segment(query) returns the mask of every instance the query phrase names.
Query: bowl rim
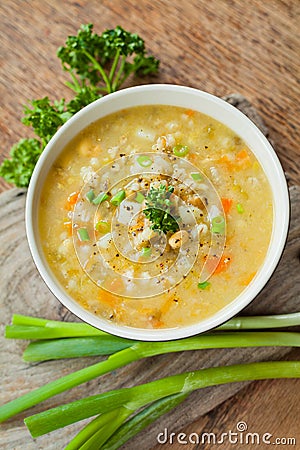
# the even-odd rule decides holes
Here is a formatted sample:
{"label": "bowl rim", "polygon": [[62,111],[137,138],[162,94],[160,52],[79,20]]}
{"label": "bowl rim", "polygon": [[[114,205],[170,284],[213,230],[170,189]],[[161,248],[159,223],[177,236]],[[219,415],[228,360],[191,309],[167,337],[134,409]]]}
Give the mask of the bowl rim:
{"label": "bowl rim", "polygon": [[[206,92],[190,87],[171,84],[148,84],[128,88],[106,95],[87,106],[74,115],[59,129],[46,146],[37,163],[33,172],[27,193],[25,215],[26,232],[30,250],[35,264],[44,281],[50,290],[63,305],[83,321],[108,333],[135,340],[154,341],[162,341],[183,338],[211,330],[225,322],[236,315],[252,301],[266,285],[277,266],[283,252],[287,237],[290,217],[290,204],[287,184],[279,158],[268,140],[252,121],[239,110],[222,99]],[[251,283],[233,300],[214,314],[201,321],[181,327],[158,329],[136,328],[112,323],[86,310],[67,293],[56,278],[49,267],[40,244],[37,229],[37,207],[43,181],[50,168],[67,143],[91,123],[113,112],[124,109],[130,106],[124,106],[111,110],[117,104],[128,101],[134,102],[131,106],[155,104],[162,104],[177,105],[178,99],[182,102],[184,98],[194,99],[200,103],[197,110],[193,105],[191,108],[212,116],[217,117],[202,110],[199,106],[210,105],[212,109],[226,114],[225,120],[219,120],[236,132],[234,127],[227,125],[228,120],[234,120],[234,126],[239,125],[241,131],[237,132],[247,144],[263,166],[272,190],[273,198],[273,226],[271,239],[265,260]],[[253,149],[249,142],[250,137],[262,147]],[[94,112],[105,109],[105,113],[93,117]],[[149,102],[140,99],[149,98]],[[155,100],[159,94],[159,101]],[[168,99],[169,103],[163,103]]]}

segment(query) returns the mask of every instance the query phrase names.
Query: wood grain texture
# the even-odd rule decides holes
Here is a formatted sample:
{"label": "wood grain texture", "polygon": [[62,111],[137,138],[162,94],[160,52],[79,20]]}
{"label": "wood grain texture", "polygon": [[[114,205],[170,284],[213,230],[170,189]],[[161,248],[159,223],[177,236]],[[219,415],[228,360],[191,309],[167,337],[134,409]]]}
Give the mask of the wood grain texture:
{"label": "wood grain texture", "polygon": [[[241,92],[259,110],[269,131],[269,137],[273,143],[292,184],[300,184],[299,69],[299,55],[300,45],[299,32],[300,2],[296,0],[252,0],[248,2],[241,0],[138,0],[101,1],[95,0],[67,0],[63,2],[56,0],[3,0],[0,5],[1,22],[0,33],[1,44],[0,77],[1,98],[0,113],[1,146],[0,159],[7,155],[11,146],[20,138],[31,136],[30,130],[21,124],[22,106],[27,99],[38,98],[48,95],[52,100],[62,97],[70,98],[70,91],[63,85],[66,78],[55,55],[57,47],[64,42],[68,34],[75,34],[81,23],[94,22],[97,33],[120,24],[127,29],[140,33],[152,53],[162,61],[158,77],[132,80],[132,84],[150,82],[186,84],[222,96],[234,92]],[[253,383],[234,397],[226,401],[195,422],[195,409],[202,401],[191,403],[191,410],[185,418],[191,425],[185,429],[198,432],[216,430],[222,432],[234,427],[237,418],[246,419],[255,431],[263,424],[263,430],[274,430],[284,435],[289,431],[300,440],[299,430],[293,426],[299,418],[300,390],[292,380]],[[7,217],[5,236],[12,239],[14,253],[7,256],[7,241],[1,249],[1,286],[5,291],[0,298],[7,298],[5,307],[1,309],[2,321],[9,321],[11,312],[16,306],[10,305],[9,298],[17,298],[18,311],[61,318],[70,316],[49,295],[47,288],[35,278],[36,272],[31,262],[24,234],[15,224],[13,208],[23,207],[24,198],[20,196]],[[293,243],[294,259],[285,258],[285,263],[291,270],[291,275],[285,279],[281,277],[286,273],[281,263],[276,272],[282,281],[278,287],[274,276],[267,287],[275,294],[267,297],[267,303],[260,297],[252,304],[258,313],[292,311],[294,303],[290,303],[290,290],[299,289],[299,244],[296,229],[289,235]],[[50,362],[49,370],[42,364],[29,369],[19,360],[23,343],[10,341],[9,351],[1,342],[1,357],[18,376],[15,382],[2,389],[1,394],[11,398],[42,381],[50,380],[54,371],[62,366]],[[59,449],[64,439],[51,436],[47,440],[32,442],[19,419],[8,423],[1,435],[0,449]],[[97,390],[100,383],[95,381],[74,390],[70,396],[63,395],[44,405],[49,406]],[[133,380],[131,371],[124,368],[120,375],[124,383],[128,380],[136,382],[144,364],[133,367],[137,378]],[[161,357],[152,362],[149,378],[159,376],[165,360]],[[28,265],[28,272],[24,273],[23,267],[16,263],[21,252],[27,255],[22,264]],[[154,432],[144,434],[142,447],[127,447],[144,449],[145,435],[155,445]],[[24,291],[30,283],[33,297],[24,299]],[[76,368],[79,362],[73,362],[68,367],[60,368],[64,372]],[[0,178],[0,192],[11,187]],[[173,417],[171,423],[182,429],[183,423]],[[8,370],[5,363],[3,381],[8,380]],[[101,381],[101,389],[109,384],[105,376]],[[178,366],[170,365],[170,370],[181,369],[179,360]],[[223,444],[222,449],[233,449],[231,444]],[[160,420],[159,430],[164,426]],[[175,448],[166,445],[162,448]]]}
{"label": "wood grain texture", "polygon": [[[21,353],[26,344],[15,340],[6,340],[2,337],[4,325],[10,322],[11,315],[15,312],[54,319],[75,320],[73,316],[62,307],[46,287],[38,273],[31,258],[26,238],[24,220],[25,190],[13,189],[1,194],[0,199],[0,230],[1,266],[5,268],[2,275],[0,299],[1,315],[1,335],[0,356],[2,389],[0,395],[1,404],[46,382],[95,362],[96,358],[50,362],[37,364],[28,364],[21,361]],[[31,414],[84,396],[111,389],[139,384],[168,375],[217,365],[226,365],[244,362],[268,360],[282,358],[290,352],[289,348],[272,348],[210,350],[185,352],[173,355],[164,355],[135,363],[58,396],[32,409]],[[299,252],[300,224],[297,220],[300,213],[300,187],[292,187],[290,191],[292,207],[292,218],[288,242],[281,261],[268,285],[244,312],[248,314],[290,312],[300,310]],[[234,384],[205,389],[192,394],[188,400],[175,410],[160,420],[159,426],[155,423],[129,443],[123,447],[128,450],[151,449],[155,443],[158,430],[165,428],[175,431],[196,420],[238,392],[246,383],[234,383]],[[20,419],[28,415],[25,413],[5,423],[0,434],[0,448],[9,450],[13,448],[29,449],[33,448],[54,449],[63,448],[70,438],[83,424],[78,424],[32,441],[25,428],[20,426]]]}

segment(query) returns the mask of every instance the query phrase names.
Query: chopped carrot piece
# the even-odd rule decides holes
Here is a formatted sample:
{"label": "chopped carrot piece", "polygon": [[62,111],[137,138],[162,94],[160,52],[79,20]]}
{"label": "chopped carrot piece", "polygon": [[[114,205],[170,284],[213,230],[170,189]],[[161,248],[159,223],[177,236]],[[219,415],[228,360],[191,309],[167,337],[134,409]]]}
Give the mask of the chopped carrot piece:
{"label": "chopped carrot piece", "polygon": [[67,232],[69,236],[72,236],[72,222],[70,221],[65,221],[64,220],[63,225]]}
{"label": "chopped carrot piece", "polygon": [[192,117],[195,113],[195,111],[191,109],[189,109],[185,111],[185,114],[189,116],[190,117]]}
{"label": "chopped carrot piece", "polygon": [[240,151],[236,154],[236,159],[239,160],[246,159],[244,158],[249,158],[248,152],[244,149]]}
{"label": "chopped carrot piece", "polygon": [[151,320],[151,322],[153,326],[153,328],[161,328],[163,325],[164,324],[160,319],[153,317]]}
{"label": "chopped carrot piece", "polygon": [[233,200],[229,198],[221,198],[222,205],[224,210],[225,214],[228,214],[232,206],[233,202]]}
{"label": "chopped carrot piece", "polygon": [[214,272],[214,274],[218,274],[222,272],[226,269],[227,269],[228,265],[231,261],[231,258],[227,256],[222,256],[219,263],[216,268]]}
{"label": "chopped carrot piece", "polygon": [[77,191],[72,193],[68,196],[68,200],[66,201],[72,205],[74,205],[77,201],[80,193]]}
{"label": "chopped carrot piece", "polygon": [[76,203],[79,197],[80,193],[78,192],[72,192],[68,197],[67,201],[66,206],[65,208],[69,210],[73,210]]}
{"label": "chopped carrot piece", "polygon": [[226,270],[228,266],[231,261],[231,258],[223,255],[220,260],[218,264],[214,270],[215,264],[215,258],[211,258],[207,260],[207,266],[208,270],[213,270],[213,275],[218,274],[219,274],[225,270]]}
{"label": "chopped carrot piece", "polygon": [[236,154],[236,159],[239,168],[245,168],[250,167],[251,163],[251,161],[248,153],[246,150],[242,150]]}
{"label": "chopped carrot piece", "polygon": [[115,307],[118,302],[118,298],[109,292],[104,290],[101,290],[100,292],[99,299],[101,302],[109,306],[114,307]]}
{"label": "chopped carrot piece", "polygon": [[220,163],[225,165],[229,170],[232,170],[233,166],[233,164],[231,160],[229,159],[227,155],[224,155],[220,157],[219,161]]}
{"label": "chopped carrot piece", "polygon": [[198,157],[199,156],[194,153],[189,152],[187,156],[187,159],[192,161],[196,161]]}

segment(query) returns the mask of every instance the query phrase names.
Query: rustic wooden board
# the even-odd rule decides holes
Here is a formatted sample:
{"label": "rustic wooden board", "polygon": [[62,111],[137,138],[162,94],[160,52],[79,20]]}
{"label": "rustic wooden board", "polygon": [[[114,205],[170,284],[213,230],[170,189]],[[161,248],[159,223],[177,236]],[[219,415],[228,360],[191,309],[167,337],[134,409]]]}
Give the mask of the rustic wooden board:
{"label": "rustic wooden board", "polygon": [[[1,404],[46,382],[95,362],[97,358],[91,358],[32,364],[24,363],[21,358],[22,351],[26,345],[23,341],[6,340],[2,337],[4,324],[9,323],[13,313],[28,314],[60,320],[76,320],[56,299],[49,291],[40,277],[31,258],[25,234],[24,218],[25,190],[13,189],[0,195],[0,232],[1,264],[2,270],[0,295],[1,315],[1,338],[0,357],[2,386],[0,397]],[[114,388],[138,384],[168,375],[215,365],[275,359],[281,358],[289,352],[289,348],[261,348],[254,351],[250,349],[212,350],[165,355],[137,362],[58,396],[32,409],[30,413],[35,413],[44,409],[88,395]],[[300,310],[299,251],[300,227],[299,217],[300,211],[300,187],[290,187],[292,217],[288,242],[282,258],[271,280],[261,293],[243,313],[251,314],[284,313]],[[188,400],[167,416],[160,420],[159,430],[168,427],[174,431],[195,420],[215,407],[244,387],[246,383],[237,383],[231,385],[209,388],[192,394]],[[32,441],[21,420],[28,414],[24,413],[2,425],[0,436],[0,448],[9,450],[16,449],[61,449],[83,424],[78,424]],[[149,449],[155,445],[158,431],[157,424],[155,424],[123,448],[132,450]]]}

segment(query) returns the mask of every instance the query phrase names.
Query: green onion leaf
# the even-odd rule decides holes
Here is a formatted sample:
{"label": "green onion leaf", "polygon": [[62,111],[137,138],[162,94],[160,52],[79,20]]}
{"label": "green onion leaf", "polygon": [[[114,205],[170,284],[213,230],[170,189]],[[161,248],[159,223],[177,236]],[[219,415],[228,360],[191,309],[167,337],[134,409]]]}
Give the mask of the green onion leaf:
{"label": "green onion leaf", "polygon": [[78,237],[80,240],[81,241],[89,241],[90,239],[89,234],[86,228],[79,228],[77,231]]}
{"label": "green onion leaf", "polygon": [[160,417],[176,407],[179,404],[184,401],[189,394],[187,393],[180,393],[178,394],[174,394],[161,399],[154,402],[148,406],[121,425],[112,436],[103,446],[101,450],[116,450],[133,437]]}
{"label": "green onion leaf", "polygon": [[152,161],[150,157],[143,155],[142,155],[137,158],[137,162],[138,162],[140,166],[144,167],[148,167],[152,165]]}
{"label": "green onion leaf", "polygon": [[141,255],[144,257],[150,257],[152,250],[150,247],[143,247],[141,251]]}
{"label": "green onion leaf", "polygon": [[135,199],[135,201],[139,203],[143,203],[143,202],[145,199],[144,195],[140,192],[137,192]]}
{"label": "green onion leaf", "polygon": [[109,355],[133,345],[132,341],[124,339],[112,335],[102,336],[79,337],[37,340],[28,345],[23,354],[23,360],[30,362],[44,361],[57,359],[72,358],[87,357],[103,355]]}
{"label": "green onion leaf", "polygon": [[92,201],[93,204],[98,205],[107,200],[108,200],[109,196],[107,193],[103,192],[101,193],[99,193]]}
{"label": "green onion leaf", "polygon": [[95,197],[95,194],[93,189],[91,189],[86,195],[87,200],[91,203],[92,203]]}
{"label": "green onion leaf", "polygon": [[225,230],[225,221],[224,217],[220,216],[217,216],[212,219],[212,233],[219,234],[224,234]]}
{"label": "green onion leaf", "polygon": [[[243,332],[236,331],[229,333],[203,334],[195,337],[165,342],[139,342],[114,354],[107,359],[57,379],[5,404],[0,407],[0,423],[15,415],[53,396],[119,368],[139,359],[165,353],[212,348],[219,348],[277,346],[300,347],[299,333],[285,332]],[[257,319],[261,320],[260,324],[264,325],[264,318],[254,317],[239,317],[237,322],[231,321],[233,329],[242,327],[245,320],[245,327],[257,326]],[[300,314],[283,315],[282,326],[299,325]],[[63,426],[59,421],[54,418],[53,427],[44,431],[39,420],[38,430],[41,434]],[[93,328],[85,324],[61,323],[61,328],[83,326],[85,330]],[[278,326],[277,316],[270,316],[266,326],[274,325]],[[295,362],[288,369],[290,376],[294,376]],[[278,371],[276,365],[270,368],[273,375]],[[112,396],[108,393],[108,405],[112,405]],[[64,404],[60,409],[64,417],[66,412]],[[46,325],[51,324],[60,324],[54,321],[46,321]],[[47,410],[46,417],[46,426],[50,424]],[[154,386],[150,386],[148,392],[153,392]],[[47,332],[52,331],[46,329],[45,337],[49,339]],[[31,326],[25,328],[43,328],[43,327]],[[164,395],[169,395],[176,392],[169,392]],[[300,363],[299,365],[299,377],[300,375]],[[233,381],[239,381],[234,377]],[[119,407],[115,403],[114,408]],[[87,408],[83,412],[88,413]],[[101,333],[98,329],[94,331]],[[251,319],[249,324],[247,319]],[[266,363],[271,365],[276,363]],[[129,395],[131,401],[133,397]],[[29,318],[24,317],[25,321]]]}
{"label": "green onion leaf", "polygon": [[178,145],[173,148],[173,153],[176,155],[174,156],[183,157],[187,155],[189,151],[189,147],[188,146]]}
{"label": "green onion leaf", "polygon": [[[207,368],[171,376],[128,388],[108,391],[52,408],[28,417],[24,421],[32,436],[34,438],[95,415],[106,413],[129,403],[132,410],[140,408],[160,399],[174,394],[189,393],[197,389],[234,382],[282,378],[300,378],[300,361],[268,361],[267,362],[249,363]],[[109,358],[114,360],[114,355]]]}
{"label": "green onion leaf", "polygon": [[202,282],[199,282],[198,284],[198,288],[202,290],[204,290],[210,286],[211,284],[210,282],[206,281]]}
{"label": "green onion leaf", "polygon": [[244,212],[244,209],[241,203],[238,203],[236,206],[237,212],[241,214]]}
{"label": "green onion leaf", "polygon": [[107,234],[110,230],[110,224],[108,222],[104,221],[98,221],[96,225],[95,224],[95,229],[99,232],[103,234]]}
{"label": "green onion leaf", "polygon": [[121,190],[115,195],[111,198],[110,203],[114,205],[115,206],[119,206],[121,202],[125,199],[126,195],[124,190]]}
{"label": "green onion leaf", "polygon": [[191,173],[191,176],[193,180],[198,181],[202,180],[202,175],[198,172],[193,172],[195,173]]}

